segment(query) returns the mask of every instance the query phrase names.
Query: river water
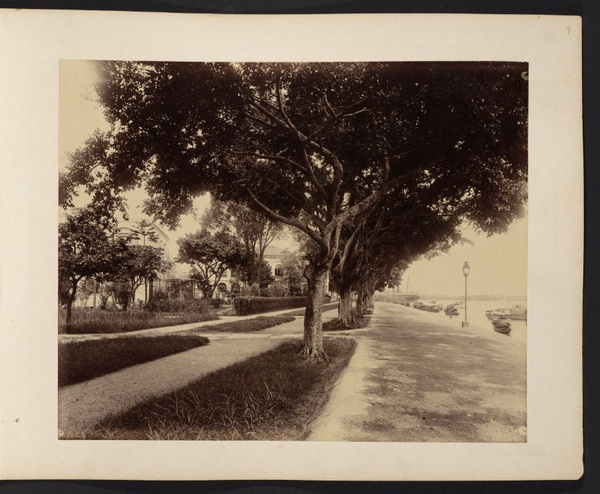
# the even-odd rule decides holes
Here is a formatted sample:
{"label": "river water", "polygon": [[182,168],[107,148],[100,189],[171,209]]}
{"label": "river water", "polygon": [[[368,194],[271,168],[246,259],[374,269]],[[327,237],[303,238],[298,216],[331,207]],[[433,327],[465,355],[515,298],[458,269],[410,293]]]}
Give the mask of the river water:
{"label": "river water", "polygon": [[[518,304],[524,304],[524,302],[509,300],[495,300],[491,301],[467,301],[467,317],[470,327],[476,327],[484,331],[488,330],[495,333],[491,321],[486,318],[485,311],[503,308],[509,309]],[[501,335],[521,344],[526,345],[527,335],[527,322],[523,320],[511,320],[511,332],[507,335]],[[455,321],[457,327],[461,327],[463,321],[465,320],[464,307],[457,307],[460,315],[452,317],[446,315],[443,311],[433,315],[437,316],[442,320],[450,320]],[[458,302],[458,300],[437,299],[435,303],[444,307],[450,304]],[[424,303],[429,303],[430,301],[426,299],[419,300]]]}

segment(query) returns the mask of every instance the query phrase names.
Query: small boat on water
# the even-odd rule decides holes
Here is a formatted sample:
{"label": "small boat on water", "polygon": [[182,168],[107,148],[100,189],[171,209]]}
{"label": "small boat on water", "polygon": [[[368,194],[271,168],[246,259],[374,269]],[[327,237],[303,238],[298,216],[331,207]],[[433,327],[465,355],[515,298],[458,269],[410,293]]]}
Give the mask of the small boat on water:
{"label": "small boat on water", "polygon": [[490,312],[490,316],[489,317],[492,323],[493,327],[495,331],[504,334],[508,334],[511,330],[511,326],[510,311],[500,310],[495,311],[486,311],[486,316]]}
{"label": "small boat on water", "polygon": [[437,305],[435,301],[428,302],[430,303],[417,302],[413,304],[413,307],[420,310],[436,313],[441,311],[442,310],[442,306],[441,305]]}
{"label": "small boat on water", "polygon": [[459,314],[459,312],[456,306],[452,305],[448,305],[444,310],[445,314],[451,317],[460,315]]}
{"label": "small boat on water", "polygon": [[508,314],[509,317],[514,320],[522,320],[527,321],[527,308],[520,305],[516,305],[509,309],[507,308],[501,308],[493,310],[489,310],[485,312],[488,319],[492,319],[492,313],[496,312],[497,313],[501,312]]}
{"label": "small boat on water", "polygon": [[493,310],[489,310],[485,311],[486,317],[491,320],[492,320],[495,315],[497,318],[501,316],[510,318],[511,316],[511,311],[508,309],[497,309]]}
{"label": "small boat on water", "polygon": [[517,320],[527,320],[527,310],[526,306],[518,305],[514,305],[510,310],[510,314],[512,319]]}

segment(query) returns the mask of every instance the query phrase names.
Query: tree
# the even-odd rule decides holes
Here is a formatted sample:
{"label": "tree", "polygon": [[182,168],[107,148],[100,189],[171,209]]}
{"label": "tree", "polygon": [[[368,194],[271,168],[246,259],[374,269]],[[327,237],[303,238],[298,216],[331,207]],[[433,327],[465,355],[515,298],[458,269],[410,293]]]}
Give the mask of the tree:
{"label": "tree", "polygon": [[[323,349],[321,313],[325,284],[338,252],[342,228],[375,206],[387,193],[403,199],[411,191],[424,194],[433,186],[452,202],[458,197],[466,206],[462,217],[488,232],[500,231],[523,212],[527,168],[527,63],[379,63],[261,64],[108,62],[99,65],[103,78],[96,91],[112,130],[92,136],[84,148],[74,153],[68,179],[61,179],[61,200],[68,204],[75,183],[85,185],[96,201],[108,207],[119,207],[119,193],[143,182],[150,196],[146,211],[169,224],[176,224],[180,215],[190,209],[194,197],[208,191],[219,199],[241,202],[274,220],[301,231],[314,242],[317,251],[304,271],[308,287],[303,354],[318,360],[327,359]],[[89,173],[97,166],[107,173]],[[444,215],[443,201],[435,212]]]}
{"label": "tree", "polygon": [[[275,280],[270,263],[263,259],[260,263],[256,255],[253,265],[255,269],[255,275],[254,282],[252,282],[252,275],[249,263],[247,257],[245,257],[243,263],[238,268],[239,277],[240,281],[244,282],[247,286],[254,287],[253,291],[259,293],[271,285]],[[256,278],[257,273],[260,273],[260,278]]]}
{"label": "tree", "polygon": [[79,287],[77,293],[77,297],[82,307],[86,307],[90,296],[94,293],[95,288],[95,284],[94,280],[89,278],[85,278]]}
{"label": "tree", "polygon": [[[144,219],[136,223],[136,227],[132,230],[132,240],[137,240],[139,243],[139,239],[142,238],[142,246],[146,246],[147,240],[152,243],[158,243],[159,237],[152,223]],[[144,303],[148,303],[148,282],[151,279],[155,279],[155,277],[151,277],[143,276],[144,290]],[[168,268],[168,265],[163,266],[163,270]]]}
{"label": "tree", "polygon": [[108,290],[115,304],[119,304],[124,311],[128,309],[132,300],[130,279],[123,275],[117,275],[111,276],[111,280],[107,287]]}
{"label": "tree", "polygon": [[[340,296],[340,323],[351,328],[355,323],[352,310],[352,294],[357,293],[357,310],[361,315],[371,304],[373,294],[378,287],[390,280],[394,271],[403,271],[412,261],[421,256],[447,250],[454,244],[462,240],[459,230],[464,212],[462,203],[458,198],[451,202],[446,197],[436,195],[434,186],[426,193],[411,193],[406,197],[401,199],[391,196],[384,196],[373,209],[345,227],[342,232],[340,254],[336,259],[332,273],[332,279]],[[444,214],[439,214],[440,200],[444,205]]]}
{"label": "tree", "polygon": [[271,220],[263,213],[251,209],[243,204],[232,202],[225,202],[212,199],[211,206],[206,212],[202,220],[202,227],[214,232],[219,231],[226,231],[239,237],[246,249],[245,281],[250,285],[257,283],[262,286],[267,280],[263,280],[263,263],[265,250],[277,237],[282,232],[282,225]]}
{"label": "tree", "polygon": [[138,288],[144,284],[157,279],[160,272],[164,272],[171,266],[170,262],[164,260],[164,249],[146,245],[131,245],[131,243],[123,253],[118,264],[118,271],[114,278],[114,281],[123,283],[128,289],[128,295],[122,292],[126,289],[118,290],[120,301],[125,309],[131,306],[135,303],[135,295]]}
{"label": "tree", "polygon": [[66,325],[70,326],[73,303],[76,299],[79,282],[84,278],[95,278],[100,280],[108,277],[115,273],[115,269],[118,264],[118,257],[127,249],[126,240],[115,236],[116,225],[111,217],[103,214],[93,207],[78,209],[71,214],[67,214],[64,222],[59,225],[59,283],[62,287],[63,293],[67,285],[69,294],[66,301],[67,308]]}
{"label": "tree", "polygon": [[282,266],[284,282],[286,287],[286,296],[301,296],[303,292],[303,273],[306,262],[299,253],[286,250],[283,253]]}
{"label": "tree", "polygon": [[99,288],[97,292],[99,299],[99,303],[100,309],[105,310],[107,306],[108,302],[112,295],[111,285],[110,282],[103,282],[99,284]]}
{"label": "tree", "polygon": [[152,226],[152,223],[146,220],[139,221],[134,229],[132,229],[133,236],[132,238],[138,241],[141,236],[142,240],[142,245],[146,247],[146,239],[150,242],[155,243],[159,240],[159,238],[155,230]]}
{"label": "tree", "polygon": [[224,273],[228,269],[235,269],[242,265],[245,259],[243,247],[235,237],[225,232],[219,232],[213,235],[204,229],[193,234],[189,234],[178,240],[179,248],[179,255],[176,261],[190,264],[192,268],[189,278],[194,279],[203,292],[205,297],[211,298]]}

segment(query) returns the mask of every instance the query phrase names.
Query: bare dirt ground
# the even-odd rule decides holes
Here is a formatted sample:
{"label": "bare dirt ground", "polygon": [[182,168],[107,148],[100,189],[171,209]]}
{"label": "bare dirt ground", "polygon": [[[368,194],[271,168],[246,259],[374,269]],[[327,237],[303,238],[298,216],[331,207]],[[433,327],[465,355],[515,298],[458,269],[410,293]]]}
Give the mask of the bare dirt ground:
{"label": "bare dirt ground", "polygon": [[476,326],[462,328],[459,321],[441,319],[435,315],[398,305],[378,303],[368,329],[352,333],[358,343],[355,355],[335,387],[323,412],[313,424],[308,440],[430,442],[526,442],[526,348],[524,343],[495,333],[490,327]]}

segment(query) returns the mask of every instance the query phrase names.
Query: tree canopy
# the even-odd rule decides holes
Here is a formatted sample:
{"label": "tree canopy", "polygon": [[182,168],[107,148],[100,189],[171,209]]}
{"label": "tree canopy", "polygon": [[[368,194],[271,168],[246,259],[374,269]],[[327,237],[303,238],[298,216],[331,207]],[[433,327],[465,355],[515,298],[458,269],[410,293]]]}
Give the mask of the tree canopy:
{"label": "tree canopy", "polygon": [[143,284],[157,279],[160,272],[164,272],[171,267],[172,263],[164,260],[164,249],[157,247],[146,245],[128,245],[127,249],[121,259],[116,269],[116,274],[112,277],[112,281],[123,281],[129,290],[122,295],[121,299],[125,308],[131,304],[135,303],[135,295],[138,288]]}
{"label": "tree canopy", "polygon": [[70,323],[72,307],[77,295],[77,291],[80,281],[85,278],[105,279],[114,274],[127,250],[127,243],[126,239],[116,236],[116,225],[111,217],[100,213],[92,207],[80,209],[66,215],[65,221],[59,225],[58,263],[59,269],[59,290],[67,305],[67,327]]}
{"label": "tree canopy", "polygon": [[267,248],[282,232],[282,225],[273,221],[262,212],[251,209],[243,204],[230,201],[226,202],[212,199],[210,208],[204,214],[201,222],[203,227],[212,232],[224,231],[238,237],[244,245],[246,252],[246,262],[244,266],[244,281],[251,285],[255,284],[262,286],[270,283],[269,274],[264,268],[264,255]]}
{"label": "tree canopy", "polygon": [[190,264],[193,268],[189,276],[200,286],[206,298],[211,298],[223,275],[227,269],[236,269],[243,265],[245,258],[243,247],[234,236],[223,231],[212,234],[205,230],[200,230],[193,234],[189,234],[178,240],[179,250],[177,261]]}
{"label": "tree canopy", "polygon": [[339,250],[342,229],[373,208],[387,195],[409,208],[414,201],[433,215],[458,217],[489,234],[503,231],[521,213],[526,194],[527,154],[527,64],[498,62],[426,63],[200,63],[103,62],[99,66],[103,77],[96,93],[112,129],[92,136],[85,147],[73,154],[69,174],[61,179],[61,202],[68,205],[77,185],[85,185],[98,204],[117,208],[121,192],[143,183],[149,195],[146,211],[170,225],[176,224],[180,215],[191,208],[193,197],[208,191],[219,199],[241,202],[281,223],[286,224],[308,236],[317,248],[306,274],[309,292],[305,323],[305,351],[310,355],[322,356],[321,303],[325,282]]}

